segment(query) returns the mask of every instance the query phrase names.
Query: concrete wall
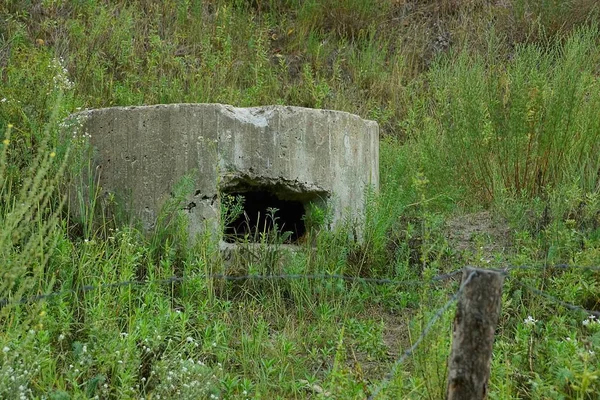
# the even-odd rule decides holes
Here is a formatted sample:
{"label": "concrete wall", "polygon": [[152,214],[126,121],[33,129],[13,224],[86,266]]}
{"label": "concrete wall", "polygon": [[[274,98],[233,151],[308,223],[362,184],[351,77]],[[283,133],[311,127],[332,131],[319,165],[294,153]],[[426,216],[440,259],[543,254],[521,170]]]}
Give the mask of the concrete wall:
{"label": "concrete wall", "polygon": [[72,116],[82,123],[79,135],[89,141],[94,150],[92,169],[101,187],[100,202],[112,196],[131,223],[138,220],[145,231],[152,230],[161,207],[171,194],[175,184],[185,175],[195,171],[193,191],[182,206],[187,209],[190,233],[195,234],[207,229],[216,230],[219,225],[219,191],[242,192],[256,186],[269,187],[279,198],[303,201],[322,199],[332,209],[334,227],[347,217],[360,223],[363,212],[367,187],[379,188],[378,124],[344,112],[281,106],[239,108],[218,104],[174,104],[141,107],[120,107],[85,111]]}

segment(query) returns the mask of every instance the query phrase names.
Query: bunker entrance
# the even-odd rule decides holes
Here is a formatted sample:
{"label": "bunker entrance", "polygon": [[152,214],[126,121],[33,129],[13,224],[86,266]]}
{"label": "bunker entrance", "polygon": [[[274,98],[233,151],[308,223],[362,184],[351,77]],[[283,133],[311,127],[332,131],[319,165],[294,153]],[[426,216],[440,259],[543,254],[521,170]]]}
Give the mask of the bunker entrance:
{"label": "bunker entrance", "polygon": [[312,194],[303,193],[301,200],[297,196],[276,193],[273,187],[257,187],[244,190],[225,190],[224,194],[229,198],[227,212],[231,215],[226,220],[224,240],[228,243],[234,243],[247,241],[256,243],[262,241],[265,237],[272,241],[276,236],[288,244],[294,244],[299,243],[306,232],[306,227],[304,218],[308,203],[319,198],[318,194]]}

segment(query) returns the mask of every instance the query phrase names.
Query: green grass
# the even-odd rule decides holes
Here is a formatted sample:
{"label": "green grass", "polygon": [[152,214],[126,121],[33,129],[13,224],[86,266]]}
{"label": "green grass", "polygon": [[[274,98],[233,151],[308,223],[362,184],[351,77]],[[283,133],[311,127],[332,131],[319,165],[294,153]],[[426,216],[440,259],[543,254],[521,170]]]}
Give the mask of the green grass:
{"label": "green grass", "polygon": [[[433,276],[469,265],[488,267],[566,263],[581,266],[600,266],[600,142],[598,78],[600,51],[595,1],[579,0],[564,2],[518,0],[500,3],[484,0],[444,1],[168,1],[164,2],[46,1],[34,6],[27,1],[11,0],[0,5],[0,251],[0,298],[11,302],[0,310],[0,398],[50,399],[367,398],[402,353],[416,341],[429,320],[458,288],[457,282],[427,282]],[[258,258],[239,259],[227,273],[280,274],[339,274],[426,282],[415,286],[373,285],[335,280],[283,280],[227,282],[207,279],[205,275],[226,272],[225,262],[214,239],[205,236],[189,247],[177,209],[167,205],[156,232],[148,238],[132,228],[70,217],[65,180],[88,164],[83,147],[60,136],[64,118],[82,108],[176,102],[221,102],[240,106],[284,104],[345,110],[378,121],[381,127],[381,191],[370,198],[363,241],[355,244],[345,230],[313,232],[309,244],[293,255],[272,247],[258,248]],[[600,309],[600,272],[551,269],[515,271],[506,281],[489,386],[490,399],[593,399],[600,390],[600,323],[534,295],[523,283],[588,309]],[[438,399],[444,396],[453,317],[450,309],[392,379],[378,398]],[[468,225],[484,211],[508,233],[505,239],[487,225]],[[20,305],[18,299],[54,291],[65,293],[44,300]],[[109,286],[127,280],[146,280],[146,285]],[[189,277],[185,282],[157,283],[174,275]],[[277,245],[283,238],[262,236],[264,241]],[[318,225],[328,217],[322,214],[311,223]],[[466,232],[469,240],[455,240]]]}

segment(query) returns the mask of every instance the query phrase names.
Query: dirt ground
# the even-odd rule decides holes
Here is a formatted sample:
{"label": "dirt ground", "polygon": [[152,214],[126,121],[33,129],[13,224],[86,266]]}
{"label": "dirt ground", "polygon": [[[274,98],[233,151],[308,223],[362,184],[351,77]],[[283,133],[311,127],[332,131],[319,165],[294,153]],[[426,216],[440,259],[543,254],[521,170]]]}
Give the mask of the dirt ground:
{"label": "dirt ground", "polygon": [[446,225],[446,237],[451,247],[464,257],[466,261],[482,267],[493,263],[493,267],[500,267],[507,262],[507,259],[511,252],[512,246],[512,237],[510,228],[507,222],[499,217],[493,216],[489,211],[484,211],[456,217],[448,221]]}

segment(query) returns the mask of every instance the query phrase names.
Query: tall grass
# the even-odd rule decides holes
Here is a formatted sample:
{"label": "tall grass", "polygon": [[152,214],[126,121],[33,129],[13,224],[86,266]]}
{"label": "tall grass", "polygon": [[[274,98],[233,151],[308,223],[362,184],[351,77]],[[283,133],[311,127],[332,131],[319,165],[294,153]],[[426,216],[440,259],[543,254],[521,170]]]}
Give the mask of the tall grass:
{"label": "tall grass", "polygon": [[[600,263],[598,167],[598,29],[592,26],[567,36],[546,26],[557,21],[587,21],[571,6],[587,0],[574,0],[556,11],[546,5],[557,2],[464,0],[424,1],[163,1],[43,1],[0,1],[0,127],[4,142],[0,146],[0,298],[10,300],[0,311],[0,398],[182,398],[366,398],[402,352],[412,344],[436,309],[445,303],[457,284],[423,283],[417,287],[375,286],[332,280],[246,281],[228,282],[206,279],[206,274],[336,274],[422,280],[469,264],[493,266],[563,262],[593,265]],[[282,251],[282,237],[258,234],[264,242],[247,246],[237,259],[229,260],[209,234],[190,245],[178,213],[180,200],[189,189],[185,180],[149,238],[130,226],[94,226],[93,213],[82,212],[83,229],[62,211],[64,165],[78,173],[87,160],[79,153],[67,160],[57,122],[81,107],[146,104],[160,102],[224,102],[242,106],[275,103],[340,109],[378,120],[382,128],[380,193],[371,193],[361,242],[352,241],[350,232],[317,229],[328,215],[312,214],[310,238],[295,254]],[[598,273],[548,270],[543,275],[528,270],[507,279],[490,383],[490,398],[593,398],[599,391],[600,324],[536,298],[515,283],[521,280],[568,301],[598,309]],[[450,311],[388,385],[382,396],[437,399],[444,393],[445,363],[452,331]],[[510,216],[514,236],[508,251],[484,255],[494,238],[476,231],[469,239],[469,249],[463,250],[449,239],[445,220],[466,208],[486,208]],[[53,290],[62,293],[34,303],[16,303],[23,296],[33,296]],[[172,275],[185,276],[185,282],[159,283]],[[528,19],[533,9],[553,17]],[[113,284],[136,280],[145,284]]]}
{"label": "tall grass", "polygon": [[[53,286],[53,277],[46,275],[49,260],[61,234],[60,221],[64,200],[60,193],[60,182],[67,164],[68,152],[57,157],[57,150],[52,146],[49,132],[51,125],[46,128],[37,152],[28,168],[18,176],[9,173],[15,158],[11,153],[15,151],[11,143],[12,124],[8,124],[0,151],[0,229],[0,258],[3,264],[0,273],[0,297],[4,299],[15,300],[38,291],[46,291]],[[55,107],[55,118],[58,111]]]}
{"label": "tall grass", "polygon": [[429,74],[431,97],[430,109],[423,112],[421,121],[424,134],[413,137],[417,147],[423,151],[425,173],[435,185],[447,186],[447,182],[456,182],[467,191],[473,202],[489,203],[507,193],[534,197],[543,195],[553,188],[576,182],[584,192],[598,190],[600,165],[598,157],[600,138],[599,120],[595,117],[600,103],[600,96],[596,88],[599,82],[594,68],[600,55],[597,37],[599,28],[593,27],[577,31],[563,42],[558,42],[547,49],[532,44],[517,48],[511,61],[502,66],[492,64],[484,57],[463,52],[454,59],[440,61]]}

